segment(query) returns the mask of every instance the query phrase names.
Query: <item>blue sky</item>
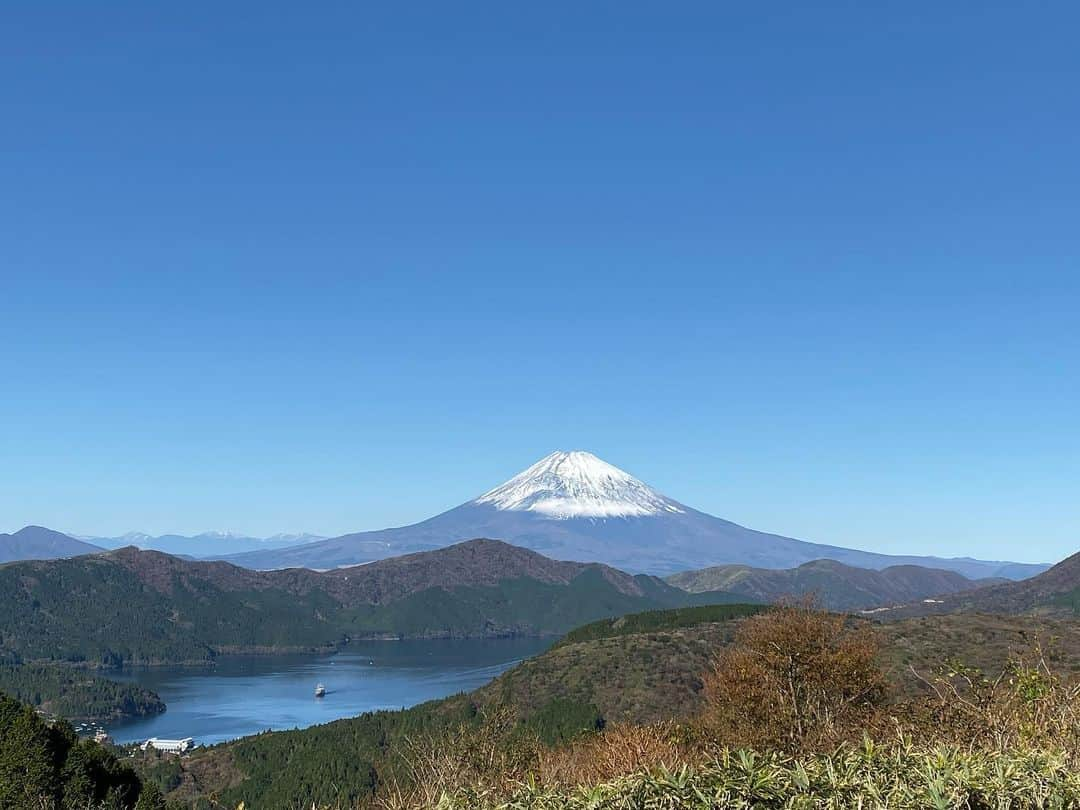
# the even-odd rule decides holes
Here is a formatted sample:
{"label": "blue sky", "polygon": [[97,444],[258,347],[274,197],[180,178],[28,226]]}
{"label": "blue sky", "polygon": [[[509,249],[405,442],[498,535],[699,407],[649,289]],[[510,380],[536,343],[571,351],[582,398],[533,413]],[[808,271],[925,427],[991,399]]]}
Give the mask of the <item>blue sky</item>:
{"label": "blue sky", "polygon": [[453,4],[23,3],[8,6],[0,32],[0,387],[0,532],[33,522],[82,533],[308,530],[327,534],[413,522],[479,494],[554,449],[589,449],[685,503],[756,528],[866,549],[1035,560],[1056,560],[1080,546],[1080,55],[1075,4],[809,4],[635,3]]}

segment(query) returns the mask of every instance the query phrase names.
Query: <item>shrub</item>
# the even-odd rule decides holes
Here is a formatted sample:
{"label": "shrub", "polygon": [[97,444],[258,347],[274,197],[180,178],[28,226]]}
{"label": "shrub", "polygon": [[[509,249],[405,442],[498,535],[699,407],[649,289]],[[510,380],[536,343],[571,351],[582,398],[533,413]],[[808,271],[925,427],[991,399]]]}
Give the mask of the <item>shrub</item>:
{"label": "shrub", "polygon": [[900,723],[907,734],[975,749],[1003,752],[1026,746],[1051,746],[1072,753],[1074,766],[1080,767],[1080,682],[1065,680],[1050,668],[1042,647],[1037,641],[1029,652],[1012,656],[996,674],[988,675],[978,669],[956,662],[944,667],[931,679],[923,679],[931,694],[930,700],[902,708]]}
{"label": "shrub", "polygon": [[741,745],[770,746],[789,752],[835,744],[838,740],[860,736],[865,723],[886,696],[886,682],[876,662],[878,645],[868,625],[854,625],[842,615],[824,613],[808,603],[784,606],[748,619],[739,628],[732,645],[720,651],[711,670],[705,674],[706,720],[722,740]]}

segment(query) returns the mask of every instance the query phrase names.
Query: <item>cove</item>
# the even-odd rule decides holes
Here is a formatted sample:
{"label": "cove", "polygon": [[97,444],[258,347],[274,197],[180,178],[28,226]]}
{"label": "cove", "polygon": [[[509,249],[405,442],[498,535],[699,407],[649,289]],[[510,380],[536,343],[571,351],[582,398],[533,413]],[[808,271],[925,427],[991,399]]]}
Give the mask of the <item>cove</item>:
{"label": "cove", "polygon": [[[203,746],[265,731],[302,728],[379,709],[398,709],[480,687],[516,663],[546,649],[554,639],[520,638],[487,640],[422,640],[353,642],[337,654],[321,656],[261,656],[220,658],[213,667],[163,667],[128,669],[110,676],[117,680],[134,682],[157,692],[168,706],[166,713],[152,717],[117,721],[106,727],[117,743],[140,742],[154,736],[164,738],[192,737]],[[327,690],[324,698],[315,698],[315,688],[320,682]]]}

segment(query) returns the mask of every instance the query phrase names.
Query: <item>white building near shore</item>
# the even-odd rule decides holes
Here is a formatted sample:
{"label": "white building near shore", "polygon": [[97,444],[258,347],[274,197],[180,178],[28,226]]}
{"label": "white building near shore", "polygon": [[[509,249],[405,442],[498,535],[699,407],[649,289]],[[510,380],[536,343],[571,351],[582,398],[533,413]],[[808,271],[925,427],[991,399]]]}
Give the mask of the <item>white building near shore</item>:
{"label": "white building near shore", "polygon": [[185,753],[195,747],[194,739],[190,737],[179,739],[163,739],[154,737],[147,740],[141,747],[144,751],[150,748],[170,753]]}

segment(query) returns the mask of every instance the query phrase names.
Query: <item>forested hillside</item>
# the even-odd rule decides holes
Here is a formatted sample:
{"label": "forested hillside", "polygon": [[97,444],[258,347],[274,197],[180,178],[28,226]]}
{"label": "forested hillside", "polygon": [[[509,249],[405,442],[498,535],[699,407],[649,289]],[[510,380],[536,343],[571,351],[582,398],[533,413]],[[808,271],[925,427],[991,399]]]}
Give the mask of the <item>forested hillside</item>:
{"label": "forested hillside", "polygon": [[0,691],[45,713],[75,721],[80,720],[106,721],[117,718],[155,714],[165,711],[165,705],[157,694],[131,683],[119,683],[99,676],[84,669],[62,665],[36,664],[24,665],[8,663],[0,665]]}
{"label": "forested hillside", "polygon": [[205,661],[225,652],[274,652],[329,649],[355,638],[483,637],[556,634],[598,618],[648,609],[735,600],[726,594],[688,594],[653,577],[629,575],[606,566],[560,562],[496,541],[476,540],[441,549],[349,569],[321,572],[298,569],[257,573],[221,562],[195,562],[132,548],[77,559],[14,563],[0,567],[0,650],[29,661],[63,661],[101,664]]}

